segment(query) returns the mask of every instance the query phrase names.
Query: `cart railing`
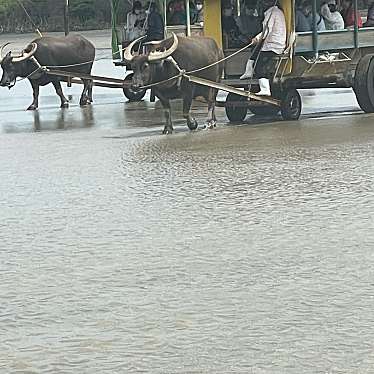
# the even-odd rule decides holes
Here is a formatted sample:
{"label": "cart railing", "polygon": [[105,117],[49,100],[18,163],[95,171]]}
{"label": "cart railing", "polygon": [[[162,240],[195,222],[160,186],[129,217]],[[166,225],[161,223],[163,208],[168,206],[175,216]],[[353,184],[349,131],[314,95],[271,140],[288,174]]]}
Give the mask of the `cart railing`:
{"label": "cart railing", "polygon": [[[367,47],[374,47],[374,28],[360,28],[357,33],[357,41],[354,39],[356,38],[354,29],[337,30],[322,31],[318,33],[318,51],[340,50],[356,48],[356,41],[358,48]],[[298,33],[296,39],[295,52],[299,53],[314,52],[313,37],[313,32],[304,32],[302,33]]]}

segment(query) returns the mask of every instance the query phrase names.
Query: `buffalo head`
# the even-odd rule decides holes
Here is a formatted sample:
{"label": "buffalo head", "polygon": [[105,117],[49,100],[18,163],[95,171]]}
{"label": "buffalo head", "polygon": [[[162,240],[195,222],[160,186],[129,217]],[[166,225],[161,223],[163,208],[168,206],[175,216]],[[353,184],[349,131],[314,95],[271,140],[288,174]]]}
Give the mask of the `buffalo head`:
{"label": "buffalo head", "polygon": [[13,56],[11,52],[8,52],[4,58],[3,55],[3,51],[6,46],[10,44],[9,42],[1,47],[0,52],[0,62],[3,72],[3,74],[0,82],[0,86],[4,87],[8,87],[9,89],[15,85],[17,76],[23,75],[20,67],[21,63],[30,59],[35,53],[37,49],[37,44],[33,43],[24,50],[21,55],[17,56]]}
{"label": "buffalo head", "polygon": [[161,77],[156,76],[156,67],[161,64],[163,61],[174,53],[178,46],[178,37],[173,33],[172,39],[161,41],[150,42],[145,44],[146,47],[150,46],[150,50],[147,54],[134,55],[133,50],[134,46],[141,41],[144,37],[135,40],[124,50],[124,60],[130,64],[134,73],[133,78],[133,88],[138,89],[156,81]]}

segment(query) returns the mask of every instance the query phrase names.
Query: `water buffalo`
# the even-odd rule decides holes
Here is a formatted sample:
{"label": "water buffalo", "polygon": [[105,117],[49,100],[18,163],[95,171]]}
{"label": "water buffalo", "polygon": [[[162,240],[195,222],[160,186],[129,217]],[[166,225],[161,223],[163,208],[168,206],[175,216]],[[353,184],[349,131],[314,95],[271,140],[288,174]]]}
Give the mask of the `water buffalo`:
{"label": "water buffalo", "polygon": [[[170,38],[159,42],[147,43],[148,53],[137,55],[133,53],[134,46],[141,40],[136,40],[129,45],[124,52],[124,58],[131,66],[134,72],[133,81],[133,88],[137,89],[158,82],[166,80],[179,74],[181,69],[187,72],[215,63],[223,58],[223,53],[214,40],[206,37],[183,37],[174,35]],[[215,102],[218,90],[189,82],[186,76],[154,86],[154,93],[160,99],[165,112],[166,124],[163,131],[165,135],[173,132],[173,127],[171,118],[170,99],[183,98],[183,115],[190,130],[195,130],[198,125],[197,121],[191,116],[190,111],[193,98],[200,96],[204,97],[208,104],[208,110],[207,127],[212,128],[216,123],[215,110]],[[223,62],[209,68],[192,74],[192,75],[216,82],[220,81],[223,69]]]}
{"label": "water buffalo", "polygon": [[[2,55],[2,51],[7,44],[1,47],[1,66],[3,70],[0,86],[11,88],[15,85],[17,77],[28,78],[33,89],[33,101],[27,110],[36,110],[38,107],[39,87],[52,83],[54,86],[57,94],[61,100],[61,107],[66,108],[69,104],[68,100],[63,94],[60,81],[65,80],[57,76],[47,75],[42,69],[37,70],[39,65],[51,67],[55,66],[60,70],[64,70],[79,73],[90,74],[95,56],[95,47],[86,39],[79,35],[70,35],[66,37],[42,37],[31,42],[19,56],[13,56],[10,51],[4,58]],[[92,81],[83,78],[84,88],[80,100],[80,105],[85,105],[92,102]]]}

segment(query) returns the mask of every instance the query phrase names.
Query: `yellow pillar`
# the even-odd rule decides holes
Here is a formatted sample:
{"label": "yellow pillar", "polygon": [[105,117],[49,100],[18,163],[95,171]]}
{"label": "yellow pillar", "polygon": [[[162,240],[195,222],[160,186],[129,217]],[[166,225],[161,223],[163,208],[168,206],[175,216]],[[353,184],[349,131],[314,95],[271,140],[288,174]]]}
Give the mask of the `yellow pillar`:
{"label": "yellow pillar", "polygon": [[285,16],[287,28],[287,35],[288,35],[292,32],[294,32],[294,6],[293,8],[294,3],[293,1],[287,0],[281,0],[280,2]]}
{"label": "yellow pillar", "polygon": [[222,48],[222,40],[221,17],[221,1],[215,0],[204,0],[204,36],[210,37],[214,39],[217,43],[220,48]]}
{"label": "yellow pillar", "polygon": [[[295,29],[294,8],[294,1],[286,0],[281,0],[280,2],[284,13],[286,22],[287,30],[287,44],[294,39],[291,37],[295,35]],[[293,64],[293,58],[292,54],[291,54],[286,67],[285,74],[287,74],[291,73]]]}

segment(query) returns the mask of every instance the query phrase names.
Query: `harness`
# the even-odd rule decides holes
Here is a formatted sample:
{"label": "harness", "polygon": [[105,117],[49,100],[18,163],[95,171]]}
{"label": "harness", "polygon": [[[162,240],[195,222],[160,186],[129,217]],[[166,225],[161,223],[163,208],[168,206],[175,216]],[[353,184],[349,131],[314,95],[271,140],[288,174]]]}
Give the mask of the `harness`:
{"label": "harness", "polygon": [[37,69],[32,72],[28,77],[29,78],[37,79],[41,78],[46,71],[47,69],[41,65],[35,57],[36,56],[31,56],[30,61],[32,61],[37,67]]}
{"label": "harness", "polygon": [[176,83],[177,85],[177,89],[180,90],[182,80],[183,76],[186,72],[186,70],[185,69],[181,69],[178,64],[172,56],[170,56],[165,60],[171,62],[174,67],[178,70],[179,74],[179,76]]}

